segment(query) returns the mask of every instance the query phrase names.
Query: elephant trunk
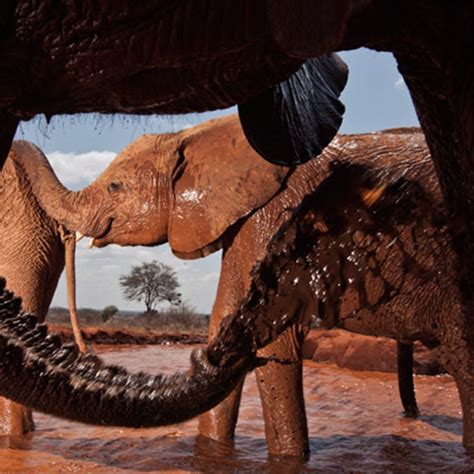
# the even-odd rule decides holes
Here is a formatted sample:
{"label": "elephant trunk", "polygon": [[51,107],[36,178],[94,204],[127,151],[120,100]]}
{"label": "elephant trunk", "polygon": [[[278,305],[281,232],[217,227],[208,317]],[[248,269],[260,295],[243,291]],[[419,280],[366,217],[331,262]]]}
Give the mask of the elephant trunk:
{"label": "elephant trunk", "polygon": [[[49,162],[41,150],[34,145],[26,141],[15,141],[12,146],[11,157],[15,165],[22,168],[22,174],[26,175],[31,184],[34,194],[40,205],[50,217],[70,230],[77,230],[84,234],[99,234],[106,229],[99,229],[98,221],[92,222],[88,219],[87,214],[91,208],[90,204],[98,191],[93,184],[78,192],[71,191],[64,187],[55,174]],[[86,228],[84,223],[88,223]]]}
{"label": "elephant trunk", "polygon": [[49,414],[87,423],[115,426],[148,427],[177,423],[201,414],[221,402],[242,379],[246,373],[260,362],[255,356],[257,350],[275,339],[294,322],[293,317],[300,312],[297,307],[314,297],[310,290],[311,275],[296,263],[313,251],[314,223],[303,211],[303,222],[293,221],[294,226],[284,228],[271,244],[271,251],[252,271],[253,281],[247,297],[237,312],[223,320],[219,332],[205,351],[193,352],[191,369],[186,373],[179,373],[169,376],[140,373],[132,374],[119,367],[106,365],[94,354],[81,354],[75,344],[62,344],[58,336],[48,335],[46,325],[38,323],[36,317],[21,312],[21,301],[5,288],[5,281],[0,278],[0,395]]}
{"label": "elephant trunk", "polygon": [[74,344],[62,344],[59,336],[48,334],[46,325],[37,323],[36,317],[21,312],[21,301],[5,288],[5,280],[0,279],[0,394],[19,403],[49,414],[91,424],[134,427],[149,427],[178,423],[208,410],[224,399],[251,367],[251,359],[244,356],[231,366],[224,367],[212,365],[203,351],[193,352],[192,367],[188,373],[178,373],[169,376],[140,373],[132,374],[119,367],[106,365],[94,354],[81,354]]}

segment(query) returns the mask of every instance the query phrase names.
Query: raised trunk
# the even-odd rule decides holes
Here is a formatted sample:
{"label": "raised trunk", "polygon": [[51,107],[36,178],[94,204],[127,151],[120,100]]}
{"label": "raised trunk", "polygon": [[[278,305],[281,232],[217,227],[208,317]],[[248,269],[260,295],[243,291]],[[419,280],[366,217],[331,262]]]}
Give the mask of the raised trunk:
{"label": "raised trunk", "polygon": [[58,179],[46,157],[39,148],[26,141],[15,141],[12,146],[11,156],[16,165],[22,168],[22,174],[26,175],[30,183],[36,198],[41,206],[50,217],[70,230],[78,230],[84,234],[101,232],[95,228],[95,223],[88,220],[86,216],[95,189],[92,185],[78,192],[73,192],[64,187]]}

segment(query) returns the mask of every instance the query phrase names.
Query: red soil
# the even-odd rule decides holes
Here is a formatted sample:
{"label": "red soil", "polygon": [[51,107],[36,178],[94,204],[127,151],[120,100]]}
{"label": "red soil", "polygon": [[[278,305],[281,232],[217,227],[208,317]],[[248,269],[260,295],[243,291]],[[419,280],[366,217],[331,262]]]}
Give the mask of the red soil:
{"label": "red soil", "polygon": [[[203,335],[182,333],[178,334],[171,334],[158,331],[140,331],[126,328],[120,329],[97,327],[86,327],[81,329],[85,341],[96,344],[136,344],[140,345],[145,344],[198,344],[207,342],[207,336]],[[50,330],[60,335],[65,340],[72,341],[73,337],[72,329],[67,326],[48,324]]]}

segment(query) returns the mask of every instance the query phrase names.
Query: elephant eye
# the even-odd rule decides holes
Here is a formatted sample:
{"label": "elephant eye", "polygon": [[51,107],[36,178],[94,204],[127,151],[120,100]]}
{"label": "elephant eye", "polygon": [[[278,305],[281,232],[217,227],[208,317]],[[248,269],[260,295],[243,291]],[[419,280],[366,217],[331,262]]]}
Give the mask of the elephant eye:
{"label": "elephant eye", "polygon": [[110,193],[113,193],[121,190],[122,188],[122,183],[120,182],[111,182],[107,187],[107,188]]}

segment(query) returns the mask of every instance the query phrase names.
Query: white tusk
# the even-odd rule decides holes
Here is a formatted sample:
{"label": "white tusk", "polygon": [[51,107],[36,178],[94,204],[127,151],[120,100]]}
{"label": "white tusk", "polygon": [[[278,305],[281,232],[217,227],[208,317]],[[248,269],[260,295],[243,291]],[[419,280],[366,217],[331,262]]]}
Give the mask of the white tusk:
{"label": "white tusk", "polygon": [[84,234],[83,234],[80,232],[76,232],[76,243],[83,239],[84,238]]}
{"label": "white tusk", "polygon": [[91,249],[93,248],[94,244],[94,238],[91,238],[90,242],[89,240],[88,248]]}

